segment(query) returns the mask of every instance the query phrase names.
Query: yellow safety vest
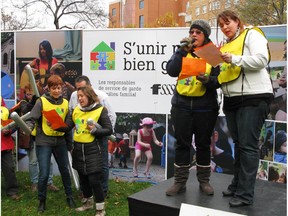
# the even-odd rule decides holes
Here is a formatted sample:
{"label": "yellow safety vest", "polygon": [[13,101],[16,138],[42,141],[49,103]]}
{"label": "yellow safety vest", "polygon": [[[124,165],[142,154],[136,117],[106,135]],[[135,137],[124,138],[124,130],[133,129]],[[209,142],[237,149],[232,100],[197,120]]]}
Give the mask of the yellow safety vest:
{"label": "yellow safety vest", "polygon": [[[202,96],[204,95],[206,91],[206,87],[203,85],[201,81],[197,80],[196,76],[189,76],[189,77],[182,79],[178,79],[176,87],[177,92],[181,95],[188,96]],[[197,67],[197,60],[202,61],[204,60],[199,58],[194,58],[189,52],[185,58],[184,56],[183,59],[184,61],[186,57],[187,59],[188,60],[192,58],[193,60],[193,65],[191,65],[191,68],[196,67]],[[201,71],[209,75],[210,75],[212,66],[206,62],[206,65],[204,71]],[[184,70],[183,69],[184,65],[182,60],[182,68],[179,76],[180,78]]]}
{"label": "yellow safety vest", "polygon": [[[51,103],[44,97],[40,97],[40,98],[42,102],[43,111],[49,111],[54,109],[64,121],[68,112],[68,102],[67,100],[63,98],[63,100],[62,104],[56,105]],[[54,130],[50,127],[49,127],[47,123],[47,119],[46,119],[43,114],[42,121],[42,129],[46,136],[63,136],[64,134],[64,132],[59,132]]]}
{"label": "yellow safety vest", "polygon": [[[223,45],[219,50],[223,53],[227,52],[236,55],[243,55],[244,49],[244,44],[246,36],[249,30],[252,29],[256,30],[262,34],[265,38],[265,34],[260,28],[254,27],[253,28],[249,28],[244,30],[239,36],[232,41]],[[218,82],[221,84],[229,82],[235,80],[240,76],[241,72],[243,72],[244,68],[228,63],[223,62],[220,68],[220,73],[218,77]],[[270,55],[269,48],[268,46],[269,58],[269,62],[270,60]]]}
{"label": "yellow safety vest", "polygon": [[92,119],[94,122],[98,122],[100,116],[103,109],[103,106],[100,107],[94,110],[87,112],[83,112],[77,105],[73,112],[72,117],[73,121],[75,124],[74,136],[74,141],[82,143],[90,143],[94,141],[95,137],[94,135],[90,134],[90,132],[87,128],[87,121],[88,119]]}
{"label": "yellow safety vest", "polygon": [[1,128],[2,126],[2,121],[4,121],[8,120],[9,116],[9,111],[6,107],[2,106],[1,107]]}

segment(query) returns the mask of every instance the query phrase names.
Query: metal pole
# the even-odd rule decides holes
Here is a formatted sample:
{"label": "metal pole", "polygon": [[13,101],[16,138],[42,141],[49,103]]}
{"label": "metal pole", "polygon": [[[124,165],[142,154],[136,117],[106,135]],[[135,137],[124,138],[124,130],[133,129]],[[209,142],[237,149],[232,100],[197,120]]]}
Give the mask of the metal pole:
{"label": "metal pole", "polygon": [[70,152],[68,151],[69,168],[70,174],[71,174],[74,181],[75,186],[78,191],[80,187],[78,175],[77,171],[73,169],[72,164],[72,157]]}

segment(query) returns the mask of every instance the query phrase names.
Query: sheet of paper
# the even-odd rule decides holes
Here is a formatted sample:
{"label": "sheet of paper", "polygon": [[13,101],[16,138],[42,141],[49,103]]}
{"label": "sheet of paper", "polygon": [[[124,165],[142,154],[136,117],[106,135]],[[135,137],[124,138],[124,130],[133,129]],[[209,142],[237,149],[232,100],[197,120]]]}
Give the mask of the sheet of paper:
{"label": "sheet of paper", "polygon": [[197,56],[202,58],[206,60],[209,64],[215,67],[216,66],[223,62],[224,62],[220,55],[221,55],[221,53],[219,49],[212,43],[208,43],[208,44],[200,48],[195,50],[194,52]]}
{"label": "sheet of paper", "polygon": [[56,110],[52,110],[48,111],[42,111],[42,112],[44,116],[51,124],[51,128],[55,130],[56,129],[62,127],[67,127],[67,125],[65,123],[59,115]]}
{"label": "sheet of paper", "polygon": [[214,209],[207,208],[199,206],[192,205],[184,203],[182,203],[180,208],[180,212],[179,216],[189,216],[193,215],[202,216],[248,216],[246,215],[240,214],[223,211]]}
{"label": "sheet of paper", "polygon": [[202,59],[198,59],[183,57],[182,62],[182,71],[178,79],[179,80],[180,80],[193,76],[197,76],[201,73],[205,73],[206,69],[206,60]]}

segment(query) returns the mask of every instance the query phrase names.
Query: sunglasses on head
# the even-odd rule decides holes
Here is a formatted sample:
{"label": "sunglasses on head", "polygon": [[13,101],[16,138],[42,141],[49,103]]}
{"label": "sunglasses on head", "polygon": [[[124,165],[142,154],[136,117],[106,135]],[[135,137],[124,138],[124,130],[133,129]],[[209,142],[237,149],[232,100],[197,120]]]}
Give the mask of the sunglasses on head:
{"label": "sunglasses on head", "polygon": [[189,31],[190,32],[188,33],[193,35],[195,33],[198,35],[202,34],[203,32],[199,30],[193,30]]}

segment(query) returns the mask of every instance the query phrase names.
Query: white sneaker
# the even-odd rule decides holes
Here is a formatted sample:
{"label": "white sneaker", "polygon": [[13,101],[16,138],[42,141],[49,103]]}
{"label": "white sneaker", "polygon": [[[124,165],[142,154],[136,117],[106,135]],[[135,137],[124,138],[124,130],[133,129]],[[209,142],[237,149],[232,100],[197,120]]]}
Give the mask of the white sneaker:
{"label": "white sneaker", "polygon": [[94,208],[94,202],[93,197],[89,197],[91,198],[86,198],[86,202],[80,207],[76,208],[75,210],[78,212],[86,211]]}
{"label": "white sneaker", "polygon": [[106,213],[105,210],[98,210],[97,209],[96,214],[95,216],[105,216]]}
{"label": "white sneaker", "polygon": [[105,211],[105,203],[104,202],[102,203],[96,203],[96,215],[94,216],[105,216],[106,212]]}
{"label": "white sneaker", "polygon": [[133,176],[134,178],[138,178],[138,172],[135,170],[133,170]]}

